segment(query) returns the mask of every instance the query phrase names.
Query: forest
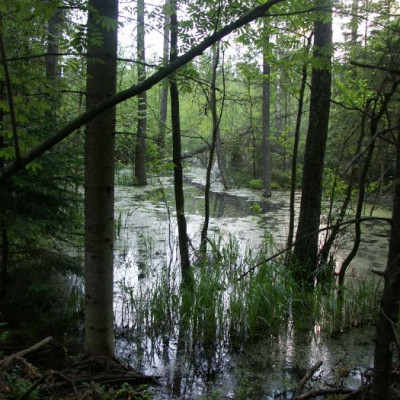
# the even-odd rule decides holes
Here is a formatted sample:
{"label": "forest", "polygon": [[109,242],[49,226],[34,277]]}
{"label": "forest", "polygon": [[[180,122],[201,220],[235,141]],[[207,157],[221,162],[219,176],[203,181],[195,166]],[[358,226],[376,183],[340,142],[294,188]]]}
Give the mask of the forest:
{"label": "forest", "polygon": [[0,0],[0,399],[293,399],[360,399],[387,400],[400,398],[399,334],[400,270],[400,2],[393,0],[91,0]]}

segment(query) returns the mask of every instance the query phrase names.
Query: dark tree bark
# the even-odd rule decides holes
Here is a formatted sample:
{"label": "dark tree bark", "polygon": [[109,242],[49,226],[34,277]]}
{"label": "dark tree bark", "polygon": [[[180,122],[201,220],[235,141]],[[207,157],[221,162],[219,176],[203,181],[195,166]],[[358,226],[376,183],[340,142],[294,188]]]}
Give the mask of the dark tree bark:
{"label": "dark tree bark", "polygon": [[311,235],[312,232],[318,232],[320,221],[322,190],[322,181],[324,165],[324,158],[328,131],[331,93],[331,69],[332,45],[332,28],[331,13],[332,5],[331,0],[316,0],[314,5],[328,11],[318,13],[314,25],[314,48],[313,52],[314,64],[312,69],[309,125],[307,135],[303,169],[302,190],[299,219],[296,237],[295,258],[299,264],[294,272],[300,282],[309,287],[313,286],[315,275],[318,265],[318,234]]}
{"label": "dark tree bark", "polygon": [[[159,153],[161,159],[164,158],[165,152],[165,143],[166,129],[168,106],[168,93],[169,87],[167,78],[162,81],[162,86],[160,96],[160,113],[159,124],[158,145]],[[163,64],[164,66],[168,64],[169,54],[169,46],[170,24],[170,0],[165,0],[164,6],[164,10],[163,49]]]}
{"label": "dark tree bark", "polygon": [[[136,183],[139,185],[147,185],[146,164],[146,133],[147,117],[146,90],[138,95],[138,106],[137,129],[135,156],[135,173]],[[137,58],[139,62],[137,65],[138,80],[138,84],[142,83],[146,77],[146,72],[144,63],[145,61],[145,32],[144,17],[145,9],[144,0],[137,0]]]}
{"label": "dark tree bark", "polygon": [[271,68],[267,58],[270,50],[269,47],[269,36],[267,23],[264,19],[263,36],[263,79],[262,88],[263,92],[262,97],[262,129],[263,133],[262,138],[262,171],[263,195],[267,197],[271,196],[271,155],[270,132],[270,78]]}
{"label": "dark tree bark", "polygon": [[396,343],[396,332],[399,312],[400,294],[400,130],[397,134],[396,167],[394,179],[395,185],[395,191],[393,207],[392,223],[387,266],[385,274],[385,282],[378,319],[376,327],[375,347],[374,362],[374,376],[372,388],[372,400],[386,400],[390,398],[391,376],[392,368],[393,348]]}
{"label": "dark tree bark", "polygon": [[[115,145],[114,141],[115,133],[115,106],[97,116],[86,126],[85,145],[85,345],[87,354],[113,356],[115,351],[114,346],[113,315],[113,254],[114,232],[114,171]],[[118,0],[89,0],[89,7],[88,28],[87,94],[86,106],[88,110],[93,108],[106,99],[115,95],[116,90],[117,54],[117,29],[107,29],[98,21],[104,18],[117,22],[118,16]],[[103,43],[98,43],[99,34]],[[91,40],[93,34],[97,41]]]}
{"label": "dark tree bark", "polygon": [[18,163],[21,157],[19,145],[19,140],[17,130],[17,125],[15,112],[14,107],[13,95],[13,91],[9,69],[7,60],[6,53],[5,45],[3,37],[3,17],[0,12],[0,50],[1,62],[3,67],[4,75],[4,85],[6,89],[7,93],[7,100],[9,108],[9,112],[11,125],[11,129],[13,137],[14,148],[16,161]]}
{"label": "dark tree bark", "polygon": [[[185,214],[185,201],[183,187],[183,167],[181,157],[181,140],[180,117],[179,93],[175,75],[170,75],[170,82],[171,119],[172,126],[173,146],[174,182],[174,188],[178,228],[179,244],[182,278],[183,283],[188,285],[192,284],[192,277],[191,273],[187,231],[187,226]],[[177,57],[178,24],[177,17],[177,0],[171,0],[171,39],[170,62],[173,62]]]}

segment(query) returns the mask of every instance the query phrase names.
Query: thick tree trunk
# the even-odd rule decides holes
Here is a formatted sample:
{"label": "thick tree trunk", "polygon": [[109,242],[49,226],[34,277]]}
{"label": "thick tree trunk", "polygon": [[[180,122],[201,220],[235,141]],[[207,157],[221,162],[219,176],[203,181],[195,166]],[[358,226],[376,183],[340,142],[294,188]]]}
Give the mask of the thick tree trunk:
{"label": "thick tree trunk", "polygon": [[[85,343],[86,351],[88,354],[114,356],[113,305],[113,253],[114,231],[114,154],[115,108],[111,108],[95,118],[86,126],[85,147]],[[99,103],[115,94],[116,88],[117,29],[106,29],[99,21],[105,18],[117,22],[118,14],[118,0],[90,0],[88,23],[87,98],[86,107],[91,110]],[[97,43],[100,35],[103,43]],[[91,39],[95,36],[96,40]]]}
{"label": "thick tree trunk", "polygon": [[390,398],[390,393],[393,349],[396,342],[396,332],[399,312],[400,294],[400,131],[397,132],[396,168],[394,180],[395,184],[395,193],[393,207],[392,225],[387,266],[385,274],[385,282],[376,329],[374,364],[374,375],[372,391],[372,400],[386,400]]}
{"label": "thick tree trunk", "polygon": [[[136,183],[139,185],[147,185],[146,166],[146,133],[147,115],[146,92],[144,91],[138,95],[137,133],[135,155],[135,173]],[[145,60],[145,36],[144,13],[145,9],[144,0],[137,0],[137,58],[139,62],[137,65],[138,79],[138,85],[146,79],[146,73],[144,64]]]}
{"label": "thick tree trunk", "polygon": [[[179,244],[181,263],[182,280],[184,284],[190,285],[192,282],[188,244],[187,227],[185,212],[183,184],[183,169],[181,157],[181,141],[180,118],[179,93],[176,78],[173,74],[170,78],[171,116],[172,127],[173,145],[174,182],[174,188],[178,228]],[[177,41],[178,37],[177,32],[178,27],[177,18],[177,0],[171,0],[171,7],[172,11],[171,18],[171,45],[170,62],[173,62],[177,57]]]}
{"label": "thick tree trunk", "polygon": [[[169,87],[167,79],[162,81],[162,86],[160,96],[160,111],[159,124],[158,145],[159,153],[161,159],[164,158],[165,152],[165,143],[166,129],[168,106],[168,93]],[[169,46],[170,24],[170,18],[169,11],[170,0],[165,0],[164,7],[164,23],[163,36],[164,34],[163,43],[163,64],[164,66],[168,64],[169,54]]]}
{"label": "thick tree trunk", "polygon": [[262,98],[262,129],[263,133],[262,138],[262,171],[263,195],[268,197],[271,196],[271,155],[270,132],[270,77],[271,69],[267,59],[269,52],[269,36],[267,23],[264,19],[263,44],[263,80],[262,87],[263,91]]}
{"label": "thick tree trunk", "polygon": [[[332,24],[330,11],[321,11],[314,24],[314,47],[313,56],[316,63],[312,69],[309,125],[307,135],[303,169],[302,190],[299,219],[296,237],[295,256],[299,264],[294,272],[298,279],[309,288],[313,285],[318,264],[318,234],[310,234],[319,230],[321,208],[322,188],[322,181],[324,165],[324,158],[328,131],[331,93],[331,67],[332,45]],[[315,0],[315,6],[328,10],[332,9],[331,0]]]}

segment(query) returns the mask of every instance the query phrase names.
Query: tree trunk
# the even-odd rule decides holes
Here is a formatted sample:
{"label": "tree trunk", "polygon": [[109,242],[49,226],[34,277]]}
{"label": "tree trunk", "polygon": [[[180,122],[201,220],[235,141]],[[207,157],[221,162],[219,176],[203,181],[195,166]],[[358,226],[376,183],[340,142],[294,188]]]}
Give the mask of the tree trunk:
{"label": "tree trunk", "polygon": [[[165,155],[165,139],[167,118],[168,106],[168,93],[169,87],[167,78],[162,81],[162,86],[160,96],[160,112],[159,123],[158,146],[160,159],[163,159]],[[164,11],[163,48],[163,64],[164,66],[168,64],[169,52],[169,45],[170,23],[170,0],[165,0]]]}
{"label": "tree trunk", "polygon": [[[290,194],[289,217],[289,223],[287,243],[288,248],[292,246],[294,233],[295,211],[295,193],[297,185],[297,167],[298,149],[300,138],[300,132],[302,119],[304,99],[305,89],[307,81],[307,63],[304,63],[302,70],[302,77],[299,96],[297,115],[294,136],[293,152],[291,170],[291,187]],[[309,36],[307,45],[306,49],[308,54],[311,41],[311,36]]]}
{"label": "tree trunk", "polygon": [[[225,159],[224,157],[222,141],[221,139],[220,124],[221,117],[224,104],[225,92],[225,85],[224,62],[224,58],[222,58],[222,76],[224,89],[222,101],[221,112],[221,116],[217,117],[216,101],[214,101],[215,106],[212,110],[213,114],[215,114],[213,117],[213,122],[215,119],[215,125],[213,130],[216,130],[216,147],[217,159],[221,182],[226,191],[229,187],[227,176]],[[219,50],[219,43],[218,48]]]}
{"label": "tree trunk", "polygon": [[358,27],[359,23],[358,10],[359,12],[358,0],[352,0],[352,6],[351,11],[352,15],[350,25],[351,23],[351,43],[352,45],[356,45],[358,40]]}
{"label": "tree trunk", "polygon": [[[86,351],[88,354],[114,356],[113,305],[113,253],[114,231],[114,160],[115,106],[97,116],[86,126],[85,145],[85,343]],[[117,31],[116,26],[112,29],[106,29],[99,21],[106,18],[117,23],[118,13],[118,0],[90,0],[88,23],[87,98],[86,105],[87,109],[91,109],[105,99],[114,95],[116,91],[117,51]],[[103,43],[97,43],[100,36]]]}
{"label": "tree trunk", "polygon": [[207,37],[180,57],[176,57],[174,62],[170,63],[164,68],[159,69],[150,76],[141,84],[132,86],[103,101],[95,107],[78,116],[63,126],[51,136],[26,152],[19,161],[10,162],[0,173],[0,185],[4,182],[34,160],[67,137],[73,132],[89,122],[103,112],[151,88],[158,83],[198,56],[204,53],[205,50],[235,30],[259,18],[263,17],[270,8],[275,5],[283,2],[286,0],[269,0],[268,2],[258,5],[227,25]]}
{"label": "tree trunk", "polygon": [[396,344],[396,332],[399,312],[400,292],[400,132],[398,129],[397,136],[396,167],[394,179],[395,185],[395,191],[393,207],[392,224],[388,260],[385,275],[385,282],[376,329],[374,364],[374,376],[372,390],[372,400],[386,400],[390,398],[392,362],[394,344]]}
{"label": "tree trunk", "polygon": [[[146,129],[147,119],[146,90],[138,95],[137,133],[135,155],[135,176],[137,185],[147,185],[146,166]],[[137,65],[138,81],[138,85],[146,79],[146,73],[144,64],[145,60],[145,34],[144,15],[145,9],[144,0],[137,0],[137,60],[139,61]]]}
{"label": "tree trunk", "polygon": [[[378,125],[381,119],[385,114],[390,101],[394,93],[395,93],[400,82],[394,82],[391,88],[391,90],[383,95],[379,93],[376,98],[371,110],[367,106],[365,112],[366,115],[371,115],[370,128],[370,136],[375,137],[378,130]],[[360,219],[364,202],[366,181],[368,172],[370,166],[375,145],[374,139],[369,146],[363,169],[361,172],[359,184],[359,193],[356,213],[355,218]],[[360,222],[355,224],[356,234],[352,249],[349,254],[343,262],[340,269],[338,280],[339,290],[343,289],[346,270],[356,255],[361,241],[361,231]],[[375,111],[378,105],[379,105],[379,110]],[[364,125],[365,118],[364,117],[363,123]]]}
{"label": "tree trunk", "polygon": [[[190,267],[190,262],[188,245],[187,228],[184,203],[183,178],[183,169],[181,157],[181,141],[180,118],[179,93],[175,75],[170,75],[171,116],[173,143],[174,184],[174,188],[178,228],[179,244],[182,278],[183,283],[188,285],[192,284],[192,279]],[[177,17],[177,0],[171,0],[171,22],[170,26],[171,32],[171,39],[170,62],[173,62],[177,57],[177,41],[178,37],[177,32],[178,28]]]}
{"label": "tree trunk", "polygon": [[211,110],[213,123],[212,140],[210,148],[209,159],[207,167],[206,176],[205,192],[204,196],[205,202],[205,214],[203,226],[201,233],[201,242],[200,249],[202,254],[205,255],[207,248],[207,237],[210,215],[210,198],[211,176],[216,146],[219,130],[220,119],[218,117],[216,103],[216,83],[217,71],[219,60],[219,50],[220,52],[219,44],[217,44],[213,47],[212,58],[212,73],[210,93],[210,108]]}
{"label": "tree trunk", "polygon": [[303,169],[302,190],[299,219],[296,237],[295,257],[299,264],[294,272],[300,282],[311,288],[314,283],[315,275],[318,265],[318,234],[310,234],[319,230],[321,207],[323,167],[328,131],[331,93],[331,71],[332,41],[331,0],[315,0],[315,6],[330,11],[323,11],[319,12],[314,23],[314,45],[313,56],[315,64],[312,69],[309,125],[307,135]]}
{"label": "tree trunk", "polygon": [[263,34],[263,80],[262,87],[263,91],[262,98],[262,129],[263,133],[262,138],[262,171],[263,195],[268,197],[271,196],[271,156],[270,133],[270,75],[271,69],[267,59],[269,52],[269,36],[267,23],[264,19]]}
{"label": "tree trunk", "polygon": [[48,21],[48,28],[47,51],[48,55],[46,57],[46,77],[52,82],[56,81],[59,76],[60,78],[59,60],[59,56],[57,55],[59,52],[59,45],[61,30],[61,25],[63,21],[63,9],[56,9]]}

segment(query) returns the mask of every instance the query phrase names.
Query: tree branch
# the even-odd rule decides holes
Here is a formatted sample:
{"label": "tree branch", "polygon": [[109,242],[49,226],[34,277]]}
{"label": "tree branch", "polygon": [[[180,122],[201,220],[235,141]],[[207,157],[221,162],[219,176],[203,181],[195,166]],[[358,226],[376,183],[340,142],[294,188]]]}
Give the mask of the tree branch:
{"label": "tree branch", "polygon": [[352,65],[360,67],[367,69],[372,69],[384,71],[391,73],[391,74],[400,75],[400,71],[399,69],[391,68],[383,66],[370,64],[366,63],[358,62],[360,61],[351,60],[350,63]]}
{"label": "tree branch", "polygon": [[19,162],[15,161],[6,166],[1,172],[0,177],[0,184],[4,183],[6,180],[44,153],[67,137],[73,132],[93,119],[98,115],[122,102],[135,96],[151,88],[159,82],[201,54],[212,45],[237,29],[265,15],[270,8],[275,5],[285,1],[286,0],[271,0],[266,3],[254,8],[239,18],[213,34],[207,37],[196,46],[164,67],[159,70],[142,82],[118,93],[103,101],[93,108],[82,114],[67,124],[53,135],[34,148],[24,155],[21,156]]}
{"label": "tree branch", "polygon": [[303,240],[304,240],[310,236],[318,234],[318,233],[333,229],[333,228],[353,224],[374,220],[386,222],[392,224],[392,218],[374,217],[361,217],[363,218],[348,220],[337,224],[326,226],[328,227],[321,228],[302,237],[290,245],[286,247],[282,250],[267,258],[257,263],[252,267],[248,270],[243,273],[239,276],[238,281],[242,279],[247,275],[263,264],[269,262],[290,250],[292,248],[297,244]]}

